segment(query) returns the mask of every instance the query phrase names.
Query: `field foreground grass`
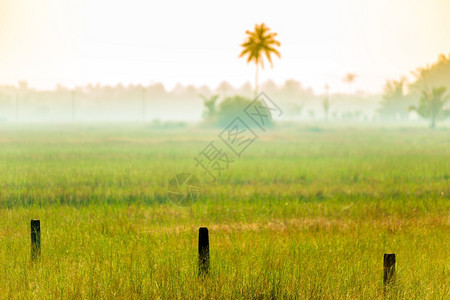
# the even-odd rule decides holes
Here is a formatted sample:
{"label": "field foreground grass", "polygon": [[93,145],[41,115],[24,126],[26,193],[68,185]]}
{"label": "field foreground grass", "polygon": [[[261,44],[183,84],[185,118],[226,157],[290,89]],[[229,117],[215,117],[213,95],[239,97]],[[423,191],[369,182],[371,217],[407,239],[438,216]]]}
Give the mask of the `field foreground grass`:
{"label": "field foreground grass", "polygon": [[[365,128],[361,129],[301,128],[277,129],[264,134],[239,158],[213,183],[200,173],[204,191],[201,199],[190,207],[178,207],[167,201],[167,181],[178,172],[200,172],[193,159],[210,141],[217,140],[218,131],[193,129],[157,131],[138,125],[104,127],[92,126],[33,127],[0,128],[0,298],[105,298],[189,299],[198,298],[310,298],[314,299],[383,298],[383,253],[397,254],[396,281],[386,292],[386,298],[446,299],[450,293],[450,131],[438,130]],[[197,238],[200,225],[210,229],[211,271],[205,279],[197,277]],[[30,222],[32,218],[40,218],[42,230],[42,254],[38,262],[30,262]]]}

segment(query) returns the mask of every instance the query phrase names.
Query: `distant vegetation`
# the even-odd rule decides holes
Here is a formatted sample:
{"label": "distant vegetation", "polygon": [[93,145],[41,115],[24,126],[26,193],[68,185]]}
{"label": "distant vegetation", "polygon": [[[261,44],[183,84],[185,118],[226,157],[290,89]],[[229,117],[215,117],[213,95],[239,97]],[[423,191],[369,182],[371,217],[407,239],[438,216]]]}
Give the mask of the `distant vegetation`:
{"label": "distant vegetation", "polygon": [[[249,120],[248,116],[244,113],[244,109],[253,101],[253,99],[241,96],[236,95],[236,96],[227,97],[218,103],[219,96],[215,95],[208,98],[203,96],[205,108],[204,113],[204,117],[206,124],[223,127],[227,126],[227,125],[237,117],[241,118],[248,126],[254,123]],[[273,123],[271,119],[265,119],[266,125],[268,127],[272,127]],[[264,107],[262,102],[258,101],[260,107]]]}
{"label": "distant vegetation", "polygon": [[393,80],[387,82],[384,88],[384,92],[382,100],[380,103],[380,108],[378,111],[383,120],[395,121],[396,120],[404,120],[408,119],[409,114],[406,108],[414,104],[415,101],[413,96],[406,93],[406,79],[403,78],[397,81]]}
{"label": "distant vegetation", "polygon": [[433,128],[436,126],[436,121],[441,120],[449,116],[450,116],[450,109],[444,109],[445,104],[449,98],[449,96],[445,94],[447,90],[445,86],[442,86],[438,88],[433,88],[430,90],[424,90],[420,99],[419,106],[417,107],[413,107],[410,109],[415,111],[422,117],[431,120],[430,127]]}
{"label": "distant vegetation", "polygon": [[[443,54],[439,56],[437,63],[418,68],[413,74],[415,78],[414,82],[409,83],[403,78],[397,81],[388,81],[385,87],[380,109],[378,111],[380,115],[383,119],[394,120],[404,120],[408,118],[408,111],[416,111],[422,118],[431,119],[431,127],[434,128],[437,119],[445,119],[448,115],[445,109],[445,100],[447,97],[446,91],[450,91],[450,55],[447,57]],[[417,109],[414,103],[419,103]]]}
{"label": "distant vegetation", "polygon": [[[106,121],[165,122],[169,120],[194,121],[212,118],[218,111],[208,111],[208,105],[217,109],[226,98],[237,96],[253,100],[254,90],[249,82],[237,88],[225,81],[213,89],[206,86],[199,87],[178,85],[169,91],[160,82],[147,85],[134,85],[124,86],[120,84],[113,86],[91,85],[81,86],[71,89],[59,85],[53,90],[38,90],[28,87],[27,82],[20,82],[18,86],[0,86],[0,122],[49,122],[56,121],[73,122]],[[282,85],[278,85],[271,81],[266,81],[260,88],[282,107],[285,113],[282,120],[315,122],[324,120],[337,121],[388,121],[392,122],[411,120],[415,118],[428,119],[427,114],[419,107],[425,93],[431,93],[445,87],[447,91],[441,96],[444,101],[450,93],[450,56],[441,55],[436,63],[417,69],[414,73],[414,80],[410,82],[403,78],[387,81],[383,94],[368,94],[361,91],[350,93],[331,93],[326,89],[324,94],[317,93],[295,80],[288,80]],[[446,109],[450,109],[449,102],[442,101],[442,113],[436,114],[436,121],[447,118]],[[212,96],[217,98],[208,104],[205,99],[211,100]],[[354,74],[344,77],[349,80]]]}

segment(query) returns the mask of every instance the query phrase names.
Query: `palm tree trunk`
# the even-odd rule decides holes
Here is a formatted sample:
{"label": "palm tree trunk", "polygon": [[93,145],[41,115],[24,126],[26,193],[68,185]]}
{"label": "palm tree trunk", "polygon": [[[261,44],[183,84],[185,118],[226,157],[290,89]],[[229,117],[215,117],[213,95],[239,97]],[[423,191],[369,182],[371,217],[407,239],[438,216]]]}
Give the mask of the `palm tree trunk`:
{"label": "palm tree trunk", "polygon": [[255,98],[258,94],[259,87],[258,84],[259,68],[259,65],[260,64],[256,63],[255,81]]}
{"label": "palm tree trunk", "polygon": [[431,118],[431,123],[430,127],[433,128],[435,128],[435,124],[436,124],[435,120],[435,116],[433,114]]}

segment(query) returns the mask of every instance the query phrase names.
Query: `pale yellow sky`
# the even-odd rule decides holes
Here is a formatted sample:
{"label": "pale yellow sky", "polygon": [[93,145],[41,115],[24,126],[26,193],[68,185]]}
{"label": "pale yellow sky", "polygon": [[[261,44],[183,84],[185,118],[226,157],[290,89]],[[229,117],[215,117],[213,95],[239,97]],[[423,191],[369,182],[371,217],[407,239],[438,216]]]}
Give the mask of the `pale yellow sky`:
{"label": "pale yellow sky", "polygon": [[23,0],[0,0],[0,84],[16,84],[20,80],[27,80],[30,86],[41,89],[52,88],[58,83],[71,87],[85,83],[117,84],[163,82],[169,89],[177,83],[216,86],[224,79],[237,86],[249,81],[253,84],[254,68],[238,58],[240,43],[245,39],[245,30],[253,28],[255,23],[264,22],[280,35],[282,59],[274,59],[274,69],[266,68],[261,74],[261,81],[272,79],[279,84],[292,77],[318,92],[323,92],[324,84],[329,83],[332,92],[349,90],[341,78],[348,72],[355,72],[358,76],[353,88],[374,92],[381,91],[386,80],[408,75],[417,67],[436,61],[439,53],[450,53],[450,0],[372,0],[266,1],[185,1]]}

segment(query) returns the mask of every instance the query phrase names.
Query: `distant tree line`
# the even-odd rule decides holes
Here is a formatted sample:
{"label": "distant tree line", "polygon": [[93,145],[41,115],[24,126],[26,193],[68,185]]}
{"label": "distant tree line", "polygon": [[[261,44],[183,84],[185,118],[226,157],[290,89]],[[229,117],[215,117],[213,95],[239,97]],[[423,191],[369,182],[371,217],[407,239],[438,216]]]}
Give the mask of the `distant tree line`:
{"label": "distant tree line", "polygon": [[[254,97],[254,90],[251,84],[247,83],[239,87],[234,87],[225,81],[213,89],[206,86],[196,87],[191,85],[185,86],[179,84],[170,90],[160,83],[154,83],[147,85],[97,85],[90,84],[71,89],[58,85],[52,90],[37,90],[29,87],[26,82],[19,82],[18,86],[8,85],[0,85],[0,122],[59,121],[75,122],[104,120],[119,121],[132,121],[147,122],[157,120],[174,120],[197,121],[203,118],[206,124],[222,124],[226,110],[231,114]],[[441,55],[436,63],[417,69],[414,73],[414,80],[410,83],[404,78],[388,81],[385,86],[383,94],[369,94],[359,91],[351,93],[329,93],[329,86],[325,86],[325,94],[317,94],[310,88],[295,80],[288,80],[281,86],[269,80],[262,84],[260,90],[268,94],[284,111],[283,119],[290,121],[338,120],[347,121],[394,121],[409,120],[413,113],[418,117],[429,120],[432,128],[439,121],[449,116],[450,72],[450,56]],[[350,85],[350,77],[354,80],[355,74],[351,74],[346,80]]]}
{"label": "distant tree line", "polygon": [[442,120],[450,115],[450,111],[446,106],[449,98],[450,86],[450,54],[447,56],[441,54],[436,63],[419,68],[413,73],[415,80],[409,84],[405,78],[389,81],[385,85],[383,97],[378,111],[381,117],[386,120],[404,120],[408,118],[409,112],[414,111],[424,118],[430,120],[430,127],[434,128],[437,120]]}

